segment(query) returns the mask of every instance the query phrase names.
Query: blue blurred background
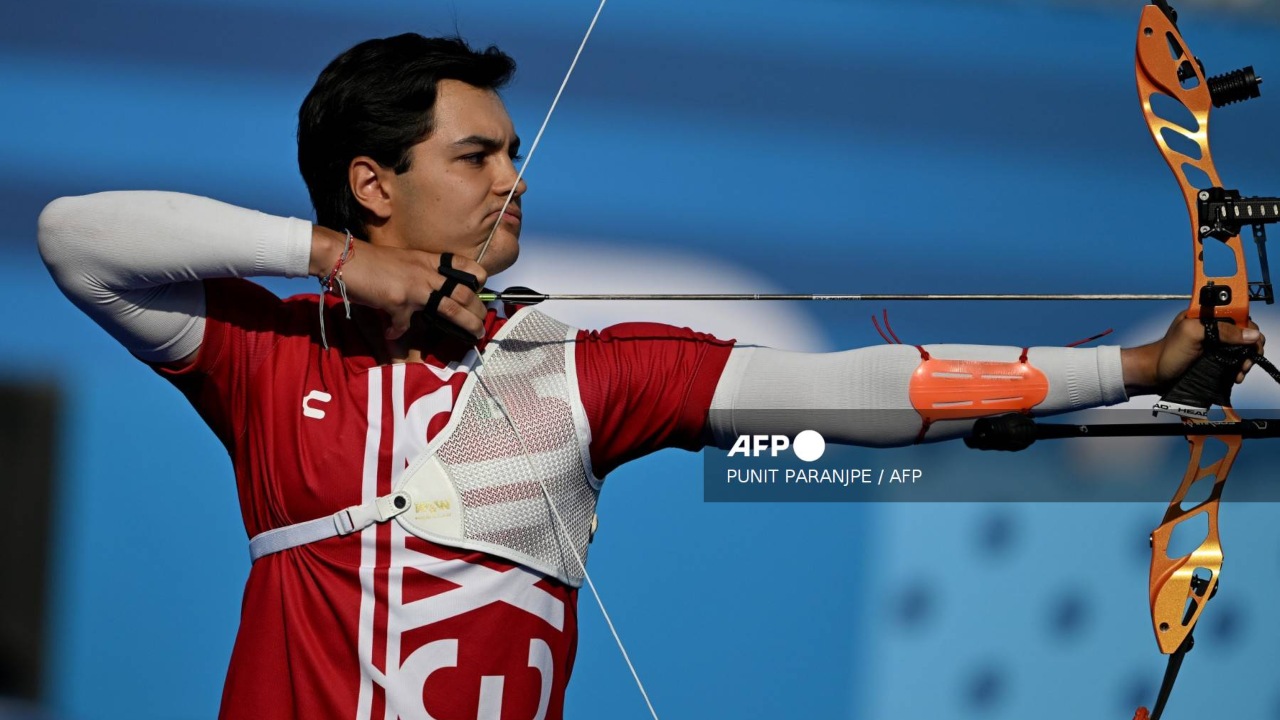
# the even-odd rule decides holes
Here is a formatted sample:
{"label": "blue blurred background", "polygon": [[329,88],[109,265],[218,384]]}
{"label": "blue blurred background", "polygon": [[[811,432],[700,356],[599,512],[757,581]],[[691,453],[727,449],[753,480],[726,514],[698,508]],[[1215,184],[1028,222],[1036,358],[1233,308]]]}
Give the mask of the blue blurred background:
{"label": "blue blurred background", "polygon": [[[697,289],[815,292],[1189,292],[1187,217],[1171,176],[1152,145],[1135,99],[1132,52],[1141,3],[616,0],[605,11],[527,175],[525,255],[510,279],[547,291]],[[0,8],[0,197],[7,297],[0,332],[0,379],[56,386],[61,399],[42,713],[72,720],[175,720],[215,716],[249,564],[228,459],[181,397],[76,312],[52,284],[35,251],[36,215],[54,197],[111,189],[163,189],[194,193],[281,215],[313,217],[295,163],[296,110],[321,67],[359,40],[405,32],[461,34],[475,45],[497,44],[519,61],[519,76],[504,96],[521,136],[531,141],[595,6],[587,2],[251,0],[51,1]],[[704,504],[698,456],[669,450],[610,475],[592,556],[593,574],[663,718],[1126,718],[1153,698],[1163,667],[1147,619],[1146,536],[1164,511],[1162,504]],[[1227,569],[1166,717],[1280,718],[1280,636],[1271,617],[1280,579],[1275,505],[1232,502],[1222,510]],[[1154,340],[1179,304],[898,304],[886,308],[904,341],[1058,346],[1114,326],[1117,344]],[[548,308],[582,325],[657,318],[777,347],[823,351],[878,343],[867,305],[739,306]],[[1017,457],[992,457],[949,446],[867,453],[874,466],[945,468],[947,483],[1001,473],[1044,484],[1129,475],[1149,477],[1171,495],[1185,461],[1180,440],[1127,449],[1076,446]],[[1280,77],[1280,29],[1274,9],[1238,3],[1226,14],[1203,3],[1183,7],[1182,30],[1214,74],[1248,64]],[[1214,115],[1213,148],[1224,182],[1249,194],[1278,194],[1280,102],[1266,84],[1263,99]],[[648,717],[602,622],[584,597],[582,637],[567,717]],[[1260,443],[1247,447],[1236,474],[1265,476],[1278,455]],[[1255,377],[1238,396],[1276,408],[1276,394]],[[310,292],[312,284],[269,281],[278,293]]]}

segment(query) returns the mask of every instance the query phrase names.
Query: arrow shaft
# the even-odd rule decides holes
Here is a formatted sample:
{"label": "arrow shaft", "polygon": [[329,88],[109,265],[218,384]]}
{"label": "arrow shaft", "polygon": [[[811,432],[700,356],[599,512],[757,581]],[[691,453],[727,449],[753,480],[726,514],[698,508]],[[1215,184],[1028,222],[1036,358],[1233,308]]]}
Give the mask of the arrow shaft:
{"label": "arrow shaft", "polygon": [[1188,294],[778,294],[756,293],[617,293],[585,294],[480,292],[477,297],[484,302],[500,300],[505,302],[532,303],[554,300],[575,301],[805,301],[1042,301],[1187,301],[1192,297]]}

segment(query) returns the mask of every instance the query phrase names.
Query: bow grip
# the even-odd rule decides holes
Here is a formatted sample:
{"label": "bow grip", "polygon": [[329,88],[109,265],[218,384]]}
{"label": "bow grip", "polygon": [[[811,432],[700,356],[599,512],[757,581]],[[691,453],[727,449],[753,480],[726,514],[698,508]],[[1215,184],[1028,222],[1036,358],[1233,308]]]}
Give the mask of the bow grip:
{"label": "bow grip", "polygon": [[1235,379],[1245,362],[1253,357],[1254,347],[1242,345],[1228,345],[1215,341],[1206,340],[1206,350],[1161,398],[1153,407],[1153,413],[1166,412],[1193,418],[1207,418],[1210,410],[1214,405],[1229,407],[1231,394]]}

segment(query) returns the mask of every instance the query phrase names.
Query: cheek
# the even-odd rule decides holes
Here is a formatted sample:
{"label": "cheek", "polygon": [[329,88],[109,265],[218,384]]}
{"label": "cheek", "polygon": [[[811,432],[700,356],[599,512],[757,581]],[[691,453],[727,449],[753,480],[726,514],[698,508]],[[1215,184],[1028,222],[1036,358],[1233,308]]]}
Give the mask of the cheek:
{"label": "cheek", "polygon": [[475,231],[478,220],[475,203],[459,191],[463,188],[438,185],[423,192],[410,215],[410,225],[405,231],[413,237],[416,245],[424,247],[449,246],[464,237],[469,237]]}
{"label": "cheek", "polygon": [[486,224],[482,219],[487,189],[484,183],[476,182],[475,174],[443,168],[436,175],[429,177],[416,177],[408,190],[412,199],[411,206],[404,216],[406,222],[402,231],[420,247],[455,242],[464,237],[469,238]]}

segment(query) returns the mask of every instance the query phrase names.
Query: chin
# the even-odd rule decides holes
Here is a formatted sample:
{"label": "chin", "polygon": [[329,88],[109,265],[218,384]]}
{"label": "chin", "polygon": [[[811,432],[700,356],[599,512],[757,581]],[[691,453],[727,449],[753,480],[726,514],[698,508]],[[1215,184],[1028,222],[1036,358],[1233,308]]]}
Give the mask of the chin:
{"label": "chin", "polygon": [[517,261],[520,251],[518,242],[513,241],[499,245],[491,245],[481,264],[490,276],[494,276],[511,267]]}

